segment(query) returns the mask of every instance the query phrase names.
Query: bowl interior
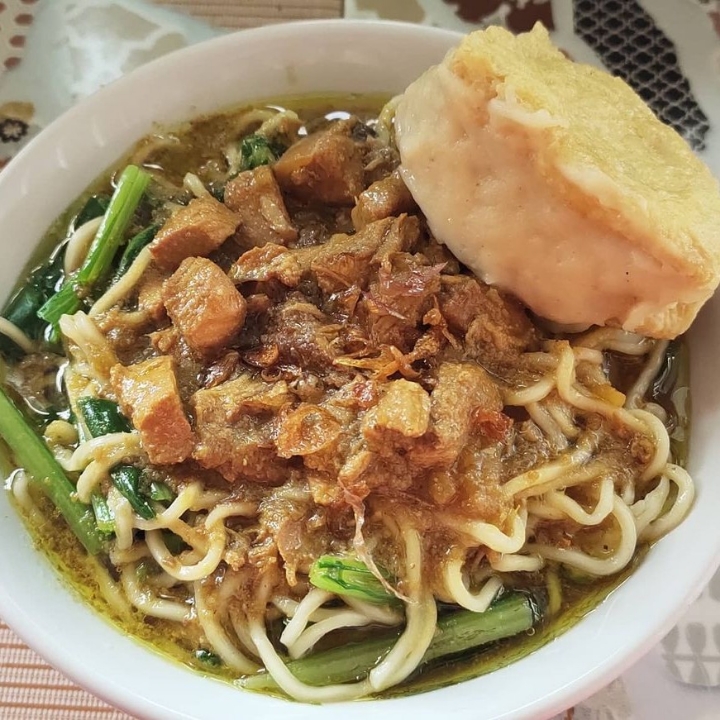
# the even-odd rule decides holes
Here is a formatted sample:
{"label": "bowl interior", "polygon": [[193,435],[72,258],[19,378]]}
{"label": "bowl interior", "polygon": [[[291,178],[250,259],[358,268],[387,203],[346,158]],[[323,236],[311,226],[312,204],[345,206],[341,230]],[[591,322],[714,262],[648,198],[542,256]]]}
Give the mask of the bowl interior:
{"label": "bowl interior", "polygon": [[[276,96],[324,92],[399,92],[432,63],[438,62],[459,37],[455,33],[412,25],[328,21],[268,27],[219,38],[162,58],[101,91],[56,121],[20,154],[0,176],[0,221],[4,261],[0,267],[0,294],[7,295],[37,243],[55,217],[98,176],[156,124],[168,124],[244,102]],[[545,718],[598,689],[633,662],[668,630],[679,613],[700,591],[720,559],[720,533],[713,509],[720,506],[720,483],[713,482],[720,465],[719,451],[711,436],[720,411],[720,388],[711,376],[720,341],[718,301],[709,304],[692,333],[693,432],[690,468],[698,485],[698,500],[686,521],[651,552],[632,577],[575,628],[520,662],[481,678],[419,696],[372,703],[375,718],[395,717],[398,709],[426,719],[439,713],[465,713],[472,718]],[[325,707],[306,706],[246,693],[188,670],[153,653],[116,630],[71,594],[36,550],[8,500],[7,493],[0,493],[0,615],[33,647],[72,678],[106,700],[138,716],[157,718],[214,718],[221,712],[316,719],[341,712],[348,719],[365,717],[371,709],[364,703]]]}

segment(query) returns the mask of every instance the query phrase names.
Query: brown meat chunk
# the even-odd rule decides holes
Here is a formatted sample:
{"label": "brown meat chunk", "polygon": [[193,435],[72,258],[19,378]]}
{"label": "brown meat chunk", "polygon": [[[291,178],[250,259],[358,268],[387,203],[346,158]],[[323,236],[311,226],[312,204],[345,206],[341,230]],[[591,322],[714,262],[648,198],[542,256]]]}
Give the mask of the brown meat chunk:
{"label": "brown meat chunk", "polygon": [[202,383],[203,387],[208,388],[214,387],[229,380],[238,369],[240,360],[239,352],[234,351],[227,352],[215,362],[204,370],[202,374]]}
{"label": "brown meat chunk", "polygon": [[240,221],[240,217],[212,197],[204,197],[191,200],[187,207],[180,209],[169,218],[157,234],[149,247],[157,264],[163,269],[174,270],[185,258],[193,256],[206,256],[218,248],[234,233]]}
{"label": "brown meat chunk", "polygon": [[494,367],[529,349],[536,340],[535,330],[520,303],[504,295],[496,289],[483,284],[468,276],[443,276],[441,293],[439,297],[440,309],[451,331],[465,338],[468,355]]}
{"label": "brown meat chunk", "polygon": [[366,285],[372,271],[386,262],[388,257],[411,248],[418,240],[420,232],[418,220],[413,216],[403,215],[397,218],[388,218],[372,223],[353,235],[337,234],[318,249],[310,264],[310,268],[322,290],[328,293],[344,290],[354,285],[362,287]]}
{"label": "brown meat chunk", "polygon": [[[309,478],[313,477],[319,493],[327,496],[327,489],[323,490],[320,486],[336,482],[338,474],[348,458],[362,443],[359,427],[357,400],[354,396],[358,383],[351,380],[338,391],[324,392],[325,398],[320,404],[320,398],[303,402],[283,419],[277,435],[277,448],[282,456],[296,455],[301,457]],[[292,382],[293,393],[298,394],[298,383]]]}
{"label": "brown meat chunk", "polygon": [[353,209],[351,214],[355,230],[360,230],[370,223],[381,219],[406,213],[411,213],[417,211],[417,205],[397,170],[386,177],[375,182],[358,196],[356,205]]}
{"label": "brown meat chunk", "polygon": [[356,197],[364,190],[364,172],[362,151],[358,143],[349,136],[351,126],[347,123],[335,123],[326,129],[302,139],[291,146],[273,166],[278,183],[283,190],[302,200],[331,205],[353,205]]}
{"label": "brown meat chunk", "polygon": [[269,384],[246,374],[212,388],[199,390],[193,396],[191,402],[195,412],[195,425],[199,440],[192,455],[203,467],[215,469],[230,482],[245,479],[261,483],[276,484],[286,480],[289,472],[286,462],[277,457],[274,439],[276,428],[275,418],[282,407],[292,399],[286,383],[279,381]]}
{"label": "brown meat chunk", "polygon": [[157,322],[161,320],[165,315],[165,308],[162,295],[162,290],[164,279],[163,274],[155,267],[151,266],[142,276],[137,292],[137,301],[138,309],[148,314],[151,319]]}
{"label": "brown meat chunk", "polygon": [[439,366],[436,385],[431,395],[431,427],[422,440],[413,447],[412,456],[413,462],[423,467],[443,466],[448,467],[454,463],[467,443],[476,424],[477,410],[498,412],[503,408],[499,390],[486,371],[474,363],[464,363],[444,362]]}
{"label": "brown meat chunk", "polygon": [[276,442],[279,456],[285,458],[310,455],[326,449],[336,441],[342,429],[340,423],[331,412],[320,406],[308,403],[303,403],[291,412],[282,420]]}
{"label": "brown meat chunk", "polygon": [[184,403],[188,401],[195,390],[199,389],[202,378],[204,359],[191,350],[184,338],[175,326],[170,325],[161,329],[148,334],[149,341],[159,354],[171,356],[174,361],[175,373],[181,397]]}
{"label": "brown meat chunk", "polygon": [[419,384],[402,379],[386,383],[384,394],[378,404],[364,416],[362,432],[370,448],[381,451],[398,446],[408,446],[405,440],[421,437],[427,431],[430,421],[431,403],[429,395]]}
{"label": "brown meat chunk", "polygon": [[229,271],[229,275],[235,283],[254,282],[262,282],[277,279],[288,287],[296,287],[302,278],[303,270],[295,256],[306,251],[290,250],[281,245],[269,244],[262,247],[255,247],[243,253]]}
{"label": "brown meat chunk", "polygon": [[338,481],[354,496],[360,499],[367,497],[374,489],[382,488],[384,493],[405,493],[410,489],[417,475],[417,471],[412,457],[413,449],[406,453],[397,451],[397,447],[387,447],[383,452],[364,449],[349,458],[338,475]]}
{"label": "brown meat chunk", "polygon": [[116,365],[111,369],[111,382],[123,412],[130,417],[134,426],[141,434],[143,446],[152,464],[171,464],[183,462],[193,450],[194,436],[183,408],[175,376],[173,360],[168,355],[144,361],[127,367]]}
{"label": "brown meat chunk", "polygon": [[[313,500],[306,483],[291,480],[280,487],[273,489],[263,500],[259,509],[258,522],[262,536],[268,536],[272,538],[282,559],[288,582],[291,586],[296,584],[296,572],[308,573],[313,562],[319,556],[332,551],[334,544],[339,542],[328,529],[329,519],[327,509],[314,507]],[[337,550],[344,549],[341,545]]]}
{"label": "brown meat chunk", "polygon": [[268,333],[261,338],[264,347],[273,346],[277,348],[277,357],[280,362],[296,366],[306,370],[325,369],[332,366],[334,359],[339,355],[340,351],[335,341],[342,327],[333,322],[313,304],[294,299],[290,299],[278,307],[273,313]]}
{"label": "brown meat chunk", "polygon": [[478,281],[466,275],[443,277],[442,290],[439,298],[441,311],[447,322],[450,329],[462,337],[466,334],[473,320],[483,312],[486,294]]}
{"label": "brown meat chunk", "polygon": [[513,506],[513,498],[503,491],[501,480],[502,454],[502,444],[494,443],[483,449],[471,444],[465,447],[452,471],[440,470],[431,479],[431,489],[437,490],[441,482],[450,482],[454,490],[451,507],[453,512],[470,518],[502,526]]}
{"label": "brown meat chunk", "polygon": [[417,217],[403,215],[397,218],[388,218],[372,223],[353,235],[337,233],[322,245],[290,250],[273,245],[252,249],[241,256],[231,271],[231,277],[237,282],[278,280],[288,287],[297,287],[303,278],[314,275],[320,288],[327,293],[338,292],[354,285],[365,287],[374,268],[386,263],[393,254],[409,250],[418,240],[421,233]]}
{"label": "brown meat chunk", "polygon": [[372,137],[370,134],[365,141],[365,179],[367,184],[371,184],[385,178],[399,166],[400,162],[400,157],[397,149],[378,137]]}
{"label": "brown meat chunk", "polygon": [[201,355],[207,355],[222,349],[240,329],[244,323],[246,312],[245,300],[221,268],[207,258],[193,257],[184,260],[172,276],[163,285],[163,298],[168,314],[191,349]]}
{"label": "brown meat chunk", "polygon": [[363,304],[369,336],[376,345],[392,345],[398,348],[404,353],[410,352],[421,335],[419,326],[426,313],[434,307],[435,296],[440,291],[442,266],[428,266],[423,255],[413,256],[398,253],[391,262],[392,267],[382,267],[378,273],[376,281],[371,284]]}
{"label": "brown meat chunk", "polygon": [[239,240],[249,246],[262,246],[268,243],[285,245],[296,240],[299,234],[291,221],[278,185],[272,170],[267,166],[262,166],[241,173],[226,185],[224,197],[225,204],[240,217],[238,236]]}

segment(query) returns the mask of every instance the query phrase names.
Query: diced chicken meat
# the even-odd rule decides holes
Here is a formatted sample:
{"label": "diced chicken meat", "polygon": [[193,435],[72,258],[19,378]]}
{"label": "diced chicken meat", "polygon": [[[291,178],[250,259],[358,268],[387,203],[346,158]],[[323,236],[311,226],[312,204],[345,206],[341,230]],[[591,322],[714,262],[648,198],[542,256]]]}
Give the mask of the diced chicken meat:
{"label": "diced chicken meat", "polygon": [[369,335],[377,345],[393,345],[405,353],[410,352],[421,334],[420,324],[426,313],[434,307],[435,299],[441,287],[441,274],[442,266],[428,266],[424,256],[417,257],[404,254],[396,254],[387,268],[381,268],[377,275],[377,280],[371,283],[366,297],[363,303]]}
{"label": "diced chicken meat", "polygon": [[225,186],[224,203],[239,216],[238,239],[247,246],[262,246],[268,243],[285,245],[296,240],[299,234],[290,219],[279,187],[271,168],[267,166],[262,166],[241,173]]}
{"label": "diced chicken meat", "polygon": [[197,390],[191,401],[195,414],[195,424],[198,440],[192,456],[204,467],[214,469],[231,482],[246,479],[262,483],[276,484],[288,478],[288,465],[277,457],[274,440],[276,424],[274,420],[282,407],[292,399],[286,383],[281,381],[270,384],[245,374],[236,379],[208,389]]}
{"label": "diced chicken meat", "polygon": [[168,270],[175,270],[185,258],[196,256],[206,256],[219,248],[228,238],[234,234],[240,222],[241,218],[224,205],[211,197],[204,197],[191,200],[189,204],[172,215],[158,232],[150,246],[150,250],[156,263],[162,268]]}
{"label": "diced chicken meat", "polygon": [[385,387],[384,393],[377,405],[368,412],[363,421],[363,434],[370,447],[382,450],[402,444],[405,439],[415,439],[425,434],[430,424],[431,400],[427,392],[417,383],[402,379],[389,382]]}
{"label": "diced chicken meat", "polygon": [[259,524],[262,529],[262,533],[271,536],[284,563],[286,575],[289,585],[296,585],[296,572],[308,573],[314,559],[325,553],[332,552],[332,540],[327,531],[328,518],[326,510],[317,508],[305,483],[291,480],[281,487],[272,490],[259,507]]}
{"label": "diced chicken meat", "polygon": [[304,369],[325,368],[331,366],[340,349],[333,341],[337,338],[340,326],[335,323],[313,304],[293,299],[289,299],[273,312],[268,333],[262,337],[263,347],[276,347],[277,357],[281,363],[293,365]]}
{"label": "diced chicken meat", "polygon": [[165,317],[165,308],[162,295],[162,290],[164,279],[163,275],[156,267],[151,267],[145,272],[137,289],[137,305],[139,310],[147,314],[149,318],[157,322]]}
{"label": "diced chicken meat", "polygon": [[406,213],[411,213],[417,211],[417,206],[411,194],[397,170],[386,177],[375,182],[358,196],[356,205],[352,211],[352,220],[356,230],[360,230],[370,223],[381,219]]}
{"label": "diced chicken meat", "polygon": [[317,252],[310,263],[310,267],[317,280],[319,286],[326,292],[335,292],[346,289],[354,285],[365,287],[372,271],[385,262],[390,255],[410,249],[419,238],[420,231],[418,219],[413,216],[402,215],[396,218],[388,218],[372,223],[353,235],[338,234],[333,236],[329,242],[318,247]]}
{"label": "diced chicken meat", "polygon": [[438,369],[436,385],[430,396],[431,404],[431,428],[420,443],[416,444],[413,449],[413,461],[422,467],[450,466],[456,461],[469,439],[475,423],[478,410],[493,412],[501,412],[502,404],[498,388],[488,374],[478,365],[471,363],[443,362]]}
{"label": "diced chicken meat", "polygon": [[353,205],[356,197],[364,190],[364,171],[361,145],[350,136],[351,125],[344,123],[335,123],[327,129],[313,134],[292,145],[273,166],[274,173],[281,188],[286,192],[302,200],[333,205]]}
{"label": "diced chicken meat", "polygon": [[305,456],[317,453],[327,448],[333,444],[341,433],[342,428],[337,418],[325,408],[311,403],[303,403],[287,415],[283,420],[278,433],[277,442],[278,456],[285,458],[296,456]]}
{"label": "diced chicken meat", "polygon": [[111,382],[122,409],[130,418],[135,428],[140,432],[142,443],[151,463],[161,464],[173,464],[182,462],[191,454],[194,444],[194,436],[182,405],[175,374],[174,361],[169,356],[161,356],[128,366],[116,365],[111,369]]}
{"label": "diced chicken meat", "polygon": [[495,289],[467,276],[443,276],[439,302],[440,309],[451,331],[464,338],[468,355],[494,367],[516,358],[521,353],[531,348],[536,341],[534,328],[520,303]]}
{"label": "diced chicken meat", "polygon": [[163,286],[163,300],[169,316],[191,349],[201,355],[211,354],[223,348],[237,333],[244,323],[246,312],[245,300],[221,268],[207,258],[194,257],[185,259]]}
{"label": "diced chicken meat", "polygon": [[321,289],[326,292],[336,292],[355,285],[364,286],[373,269],[387,261],[392,254],[409,250],[417,241],[420,235],[419,221],[413,216],[402,215],[396,218],[388,218],[372,223],[353,235],[335,234],[324,244],[312,247],[289,250],[274,245],[248,251],[241,256],[231,271],[231,277],[237,282],[278,280],[288,287],[297,287],[302,279],[310,275],[314,276]]}

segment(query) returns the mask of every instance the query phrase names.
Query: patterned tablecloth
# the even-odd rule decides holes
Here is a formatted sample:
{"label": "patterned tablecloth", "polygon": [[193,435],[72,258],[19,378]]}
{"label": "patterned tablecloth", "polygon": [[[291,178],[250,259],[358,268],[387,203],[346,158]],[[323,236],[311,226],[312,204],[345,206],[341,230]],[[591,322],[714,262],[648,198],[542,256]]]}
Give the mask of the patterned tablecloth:
{"label": "patterned tablecloth", "polygon": [[[41,128],[83,96],[148,60],[223,31],[291,20],[339,17],[384,18],[471,30],[486,22],[502,23],[519,32],[541,19],[553,32],[558,43],[576,59],[604,65],[630,82],[662,119],[677,128],[720,176],[720,141],[713,129],[720,125],[720,0],[344,0],[155,0],[155,4],[123,0],[0,0],[0,168]],[[678,625],[646,658],[599,694],[564,715],[568,720],[720,720],[720,572]],[[72,683],[23,644],[0,619],[0,720],[128,720],[129,716],[110,707]]]}

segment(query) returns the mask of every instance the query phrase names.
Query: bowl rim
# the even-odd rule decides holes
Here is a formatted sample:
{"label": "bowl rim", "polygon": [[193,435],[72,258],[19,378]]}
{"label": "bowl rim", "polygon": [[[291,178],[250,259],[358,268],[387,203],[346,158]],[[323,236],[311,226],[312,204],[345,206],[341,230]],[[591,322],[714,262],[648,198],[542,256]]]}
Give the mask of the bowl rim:
{"label": "bowl rim", "polygon": [[[552,665],[558,681],[544,694],[536,689],[532,697],[521,692],[487,719],[545,718],[581,700],[609,683],[655,644],[675,623],[681,611],[697,597],[720,562],[720,540],[719,536],[712,547],[703,549],[702,562],[687,563],[684,569],[685,583],[670,597],[655,598],[662,612],[636,614],[626,599],[625,586],[616,591],[577,625],[563,634],[563,638],[573,637],[576,645],[593,640],[599,644],[599,652],[569,666],[555,646],[567,644],[563,639],[548,644],[530,654]],[[178,62],[230,48],[249,39],[271,43],[298,33],[350,32],[366,36],[374,42],[401,33],[419,39],[458,41],[463,34],[438,28],[398,22],[332,19],[277,24],[225,34],[170,53],[144,65],[83,100],[51,123],[12,160],[0,175],[0,196],[16,182],[27,184],[28,178],[22,174],[28,161],[71,129],[75,122],[116,94],[129,89],[142,81],[167,74]],[[46,618],[38,619],[29,614],[20,599],[7,592],[3,583],[0,587],[0,613],[7,624],[30,646],[77,683],[113,705],[143,717],[172,718],[193,717],[180,708],[138,693],[124,681],[109,676],[100,668],[90,668],[85,658],[71,655],[58,639],[46,634],[51,625]],[[477,700],[469,697],[473,691],[487,685],[496,689],[519,674],[512,669],[524,663],[525,658],[488,675],[434,691],[401,699],[373,700],[371,707],[365,703],[341,703],[341,711],[349,718],[362,718],[368,709],[380,717],[391,717],[400,706],[422,718],[434,715],[441,702],[447,711],[465,711],[478,718]],[[239,707],[255,705],[286,717],[316,719],[324,713],[336,712],[335,706],[311,706],[289,703],[262,696],[243,694]],[[604,632],[606,619],[613,607],[625,621],[634,620],[638,623],[626,638]],[[148,656],[148,665],[158,667],[149,657],[161,658],[150,652],[146,644],[133,639],[132,643]],[[210,685],[210,678],[203,678],[205,688],[229,687],[234,693],[243,693],[225,683]],[[185,670],[188,686],[197,684],[187,677],[201,678],[201,673]],[[102,622],[116,634],[123,635],[115,625],[102,618]],[[161,662],[166,666],[183,667],[162,655]],[[645,575],[642,564],[632,575]],[[63,592],[75,595],[62,580]],[[88,607],[84,607],[84,612],[101,617]],[[688,541],[681,525],[677,532]],[[701,517],[712,517],[708,508]],[[178,670],[172,672],[179,679],[183,679]],[[679,539],[673,546],[685,547]],[[497,682],[488,682],[486,678],[497,678]],[[683,553],[675,551],[678,561]]]}

